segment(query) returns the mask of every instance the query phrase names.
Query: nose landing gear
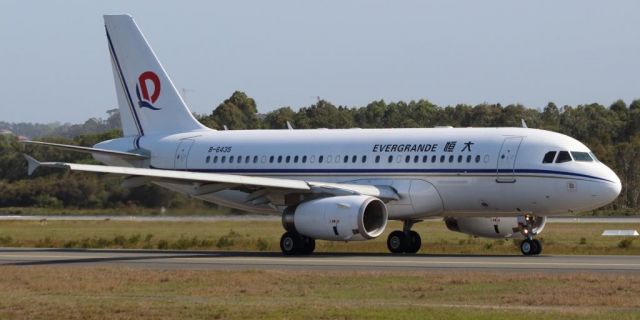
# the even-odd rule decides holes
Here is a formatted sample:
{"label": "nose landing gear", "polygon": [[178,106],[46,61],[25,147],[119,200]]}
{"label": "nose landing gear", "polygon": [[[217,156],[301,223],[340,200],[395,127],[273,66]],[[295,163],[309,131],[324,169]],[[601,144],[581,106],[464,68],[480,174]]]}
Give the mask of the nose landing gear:
{"label": "nose landing gear", "polygon": [[392,232],[388,237],[387,242],[387,246],[390,252],[395,253],[406,253],[413,254],[419,251],[421,246],[421,238],[419,234],[411,229],[412,225],[421,220],[405,220],[403,226],[403,231],[396,230]]}
{"label": "nose landing gear", "polygon": [[520,249],[523,255],[527,256],[534,255],[539,255],[542,251],[542,245],[539,240],[532,238],[536,234],[533,232],[534,222],[534,218],[528,215],[524,217],[524,221],[522,224],[522,232],[526,239],[522,241],[520,245]]}

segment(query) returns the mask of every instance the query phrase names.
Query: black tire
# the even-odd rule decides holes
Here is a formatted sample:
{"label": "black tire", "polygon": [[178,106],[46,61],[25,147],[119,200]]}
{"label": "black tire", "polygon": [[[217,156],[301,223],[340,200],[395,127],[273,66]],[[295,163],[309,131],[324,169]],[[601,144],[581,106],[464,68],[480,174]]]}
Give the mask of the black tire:
{"label": "black tire", "polygon": [[299,253],[304,254],[311,254],[314,252],[315,248],[315,239],[309,237],[301,236],[302,242],[301,240],[302,247]]}
{"label": "black tire", "polygon": [[281,250],[284,255],[294,255],[299,253],[301,248],[302,239],[298,234],[290,232],[285,232],[282,236],[280,242],[280,246]]}
{"label": "black tire", "polygon": [[526,256],[532,255],[534,251],[534,246],[532,241],[528,239],[526,239],[521,242],[520,247],[521,253]]}
{"label": "black tire", "polygon": [[542,245],[539,240],[535,239],[531,241],[534,248],[533,253],[531,254],[535,255],[539,255],[542,251]]}
{"label": "black tire", "polygon": [[391,253],[404,253],[406,250],[407,244],[406,246],[407,241],[406,237],[403,231],[395,231],[391,232],[388,237],[387,241],[387,245],[388,249]]}
{"label": "black tire", "polygon": [[416,253],[420,250],[421,244],[421,239],[420,235],[416,232],[412,230],[411,230],[409,234],[409,235],[405,251],[407,253],[415,254]]}

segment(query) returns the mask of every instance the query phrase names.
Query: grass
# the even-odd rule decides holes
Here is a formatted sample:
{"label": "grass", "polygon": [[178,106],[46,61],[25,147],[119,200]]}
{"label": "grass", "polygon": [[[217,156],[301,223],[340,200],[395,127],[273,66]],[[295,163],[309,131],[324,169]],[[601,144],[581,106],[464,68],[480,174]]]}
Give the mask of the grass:
{"label": "grass", "polygon": [[[89,221],[56,221],[43,219],[39,221],[0,221],[0,246],[27,247],[105,248],[185,249],[261,251],[279,251],[279,238],[283,232],[279,221],[258,221],[254,220],[195,222],[183,222],[113,221],[109,220]],[[638,229],[636,224],[596,224],[550,223],[538,238],[544,243],[544,254],[611,254],[636,255],[640,254],[640,240],[620,237],[604,237],[600,235],[604,229]],[[442,221],[429,221],[414,225],[414,229],[422,235],[423,241],[421,252],[440,254],[519,254],[518,247],[519,240],[475,238],[464,234],[448,231]],[[375,240],[369,241],[344,243],[340,242],[318,241],[316,250],[320,252],[386,252],[386,237],[390,231],[402,228],[399,222],[391,222],[384,234]]]}
{"label": "grass", "polygon": [[268,271],[149,270],[136,268],[47,266],[33,267],[0,267],[0,318],[49,319],[55,318],[74,319],[176,319],[180,318],[207,319],[402,319],[412,318],[429,319],[513,319],[515,314],[518,319],[557,318],[568,319],[606,319],[615,314],[616,319],[637,319],[640,315],[640,274],[595,274],[585,273],[531,274],[468,272],[377,272],[335,271]]}

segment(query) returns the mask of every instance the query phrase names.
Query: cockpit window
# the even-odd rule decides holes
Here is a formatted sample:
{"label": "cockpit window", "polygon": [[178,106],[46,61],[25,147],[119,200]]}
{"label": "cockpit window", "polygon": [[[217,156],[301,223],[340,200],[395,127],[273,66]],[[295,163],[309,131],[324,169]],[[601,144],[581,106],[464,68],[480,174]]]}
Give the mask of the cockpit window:
{"label": "cockpit window", "polygon": [[568,151],[560,151],[558,154],[558,156],[555,162],[558,163],[562,163],[572,161],[571,155],[570,155]]}
{"label": "cockpit window", "polygon": [[593,160],[597,162],[599,162],[598,158],[596,157],[594,153],[591,152],[589,153]]}
{"label": "cockpit window", "polygon": [[553,163],[554,157],[555,159],[556,151],[550,151],[546,153],[543,159],[543,163]]}
{"label": "cockpit window", "polygon": [[580,152],[572,151],[571,154],[574,160],[577,161],[588,162],[592,162],[593,160],[588,152]]}

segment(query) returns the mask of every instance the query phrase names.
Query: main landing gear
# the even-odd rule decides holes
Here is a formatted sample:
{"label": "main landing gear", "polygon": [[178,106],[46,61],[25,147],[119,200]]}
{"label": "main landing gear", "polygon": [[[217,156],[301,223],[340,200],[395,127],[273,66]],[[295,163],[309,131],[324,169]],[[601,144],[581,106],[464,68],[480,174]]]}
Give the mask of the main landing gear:
{"label": "main landing gear", "polygon": [[312,253],[315,249],[315,239],[308,237],[300,235],[294,232],[285,232],[282,236],[280,242],[280,248],[284,255],[293,255],[302,254],[307,255]]}
{"label": "main landing gear", "polygon": [[533,230],[533,226],[534,218],[530,216],[525,216],[524,218],[525,220],[523,226],[522,232],[526,239],[522,241],[520,245],[520,249],[523,255],[528,256],[535,255],[539,255],[542,251],[542,244],[537,239],[533,239],[534,234]]}
{"label": "main landing gear", "polygon": [[420,220],[405,220],[403,226],[403,230],[401,231],[397,230],[392,232],[388,237],[387,242],[387,246],[390,252],[395,253],[406,253],[413,254],[419,251],[421,244],[421,238],[419,234],[411,229],[412,225]]}

